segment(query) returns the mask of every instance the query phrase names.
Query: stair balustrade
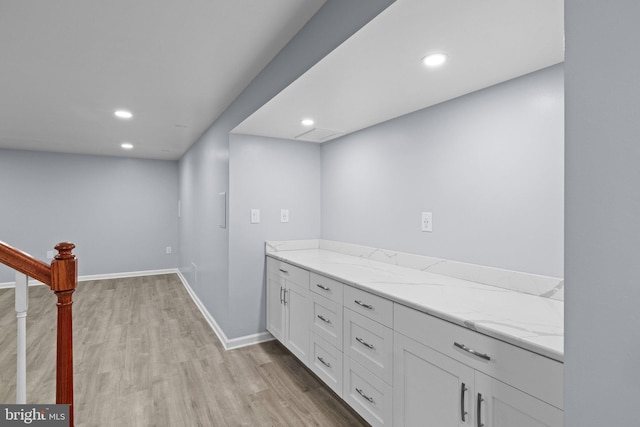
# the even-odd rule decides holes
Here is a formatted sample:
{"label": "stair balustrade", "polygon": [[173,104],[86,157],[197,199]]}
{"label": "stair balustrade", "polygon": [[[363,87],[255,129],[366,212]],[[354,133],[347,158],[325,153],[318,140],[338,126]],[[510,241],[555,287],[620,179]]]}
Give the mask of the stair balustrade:
{"label": "stair balustrade", "polygon": [[73,378],[72,297],[77,285],[77,260],[72,251],[75,247],[73,243],[62,242],[55,246],[57,253],[50,265],[38,260],[31,256],[0,241],[0,262],[16,271],[16,300],[15,305],[18,325],[16,403],[26,403],[26,319],[28,307],[28,281],[29,277],[45,284],[54,292],[57,298],[56,403],[69,405],[70,427],[74,426],[73,393]]}

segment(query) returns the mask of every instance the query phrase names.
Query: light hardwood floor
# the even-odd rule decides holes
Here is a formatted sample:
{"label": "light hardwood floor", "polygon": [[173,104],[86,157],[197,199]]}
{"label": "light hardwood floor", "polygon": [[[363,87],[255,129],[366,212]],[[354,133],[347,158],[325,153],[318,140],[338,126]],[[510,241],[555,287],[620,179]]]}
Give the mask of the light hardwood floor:
{"label": "light hardwood floor", "polygon": [[[81,282],[74,296],[74,350],[76,426],[124,427],[133,426],[363,426],[368,425],[331,392],[282,346],[274,341],[230,351],[225,351],[175,274],[134,278]],[[46,286],[30,287],[30,305],[27,324],[28,368],[27,399],[33,403],[53,403],[55,399],[55,298]],[[2,289],[0,295],[0,403],[15,403],[15,318],[13,289]]]}

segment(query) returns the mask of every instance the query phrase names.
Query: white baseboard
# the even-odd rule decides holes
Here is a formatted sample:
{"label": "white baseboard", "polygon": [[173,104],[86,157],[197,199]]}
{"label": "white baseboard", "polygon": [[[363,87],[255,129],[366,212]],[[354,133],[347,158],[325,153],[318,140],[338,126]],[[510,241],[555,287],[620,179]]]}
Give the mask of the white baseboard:
{"label": "white baseboard", "polygon": [[229,339],[199,298],[190,286],[185,278],[179,270],[174,271],[178,276],[194,302],[222,344],[225,350],[231,350],[243,347],[273,340],[275,338],[268,332],[264,332],[237,338]]}
{"label": "white baseboard", "polygon": [[133,277],[150,276],[155,275],[170,274],[174,274],[179,270],[175,269],[163,269],[155,270],[139,271],[116,273],[111,273],[92,275],[79,276],[78,281],[102,280],[109,279],[115,279]]}
{"label": "white baseboard", "polygon": [[[170,274],[176,273],[178,269],[162,269],[160,270],[154,270],[140,271],[116,273],[110,273],[91,275],[78,276],[78,282],[94,280],[100,280],[132,277],[149,276],[153,275]],[[5,282],[0,284],[0,289],[9,288],[15,288],[15,282]],[[42,282],[29,278],[29,286],[45,285]]]}
{"label": "white baseboard", "polygon": [[[0,289],[16,288],[15,287],[15,282],[3,282],[5,283],[0,283]],[[43,285],[45,284],[41,282],[34,279],[29,279],[28,284],[28,286],[38,286]]]}
{"label": "white baseboard", "polygon": [[223,345],[226,350],[230,350],[248,346],[265,342],[271,341],[275,339],[269,332],[265,331],[260,333],[229,339],[228,339],[226,345],[223,341]]}
{"label": "white baseboard", "polygon": [[[103,274],[79,276],[78,281],[100,280],[168,274],[177,274],[183,285],[198,308],[226,350],[231,350],[243,347],[273,340],[275,338],[267,331],[255,334],[229,339],[220,327],[190,286],[185,278],[178,269],[164,269],[160,270],[154,270]],[[15,282],[0,283],[0,289],[11,288],[15,288]],[[45,285],[43,283],[33,279],[29,279],[29,286]]]}

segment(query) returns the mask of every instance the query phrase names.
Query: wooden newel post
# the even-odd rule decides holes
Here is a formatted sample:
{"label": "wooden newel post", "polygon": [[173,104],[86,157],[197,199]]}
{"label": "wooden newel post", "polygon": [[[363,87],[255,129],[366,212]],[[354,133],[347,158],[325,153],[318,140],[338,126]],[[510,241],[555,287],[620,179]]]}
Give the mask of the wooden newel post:
{"label": "wooden newel post", "polygon": [[51,264],[51,288],[55,293],[57,297],[58,318],[57,331],[56,383],[56,404],[70,404],[70,426],[74,426],[73,393],[73,355],[72,332],[72,295],[76,288],[77,282],[77,260],[72,251],[75,247],[75,244],[62,242],[54,247],[58,252]]}

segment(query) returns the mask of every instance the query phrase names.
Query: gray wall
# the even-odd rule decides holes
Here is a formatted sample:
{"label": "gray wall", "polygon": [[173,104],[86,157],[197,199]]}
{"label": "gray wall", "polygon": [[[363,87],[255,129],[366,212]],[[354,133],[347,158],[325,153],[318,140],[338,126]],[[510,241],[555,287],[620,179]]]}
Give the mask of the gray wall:
{"label": "gray wall", "polygon": [[640,424],[637,408],[640,397],[640,342],[638,338],[640,290],[640,124],[639,116],[640,84],[638,77],[640,62],[638,54],[640,3],[634,0],[604,2],[593,0],[566,0],[566,215],[565,386],[565,427],[636,426]]}
{"label": "gray wall", "polygon": [[[162,161],[25,151],[0,149],[0,239],[45,261],[46,253],[61,241],[71,241],[77,245],[75,252],[79,259],[79,275],[87,275],[173,268],[178,266],[178,224],[177,211],[178,189],[178,165],[176,161]],[[16,276],[14,272],[3,266],[0,270],[0,282],[12,282]],[[172,246],[172,255],[165,254],[165,246]]]}
{"label": "gray wall", "polygon": [[[563,66],[557,65],[523,77],[395,119],[323,145],[322,230],[324,238],[557,277],[563,277],[563,207],[564,139]],[[420,232],[420,215],[422,211],[433,212],[433,233]]]}
{"label": "gray wall", "polygon": [[[243,313],[225,332],[232,336],[244,336],[264,331],[266,327],[265,320],[266,303],[264,277],[264,242],[271,240],[314,239],[320,237],[321,157],[321,148],[318,144],[242,135],[232,135],[230,142],[230,191],[229,208],[233,214],[229,219],[229,286],[233,313]],[[253,207],[261,210],[261,224],[250,224],[250,211]],[[280,223],[280,209],[289,209],[290,219],[288,223]]]}
{"label": "gray wall", "polygon": [[[189,283],[205,306],[230,339],[236,335],[229,332],[238,321],[242,324],[245,313],[229,312],[229,307],[234,307],[241,302],[229,299],[237,297],[229,291],[229,231],[218,227],[219,204],[217,195],[221,192],[229,192],[229,132],[241,122],[388,6],[394,0],[328,0],[325,4],[275,58],[252,82],[180,160],[180,196],[183,214],[180,223],[181,254],[180,266]],[[194,275],[192,263],[197,264],[197,271]],[[230,211],[229,218],[237,214]]]}

